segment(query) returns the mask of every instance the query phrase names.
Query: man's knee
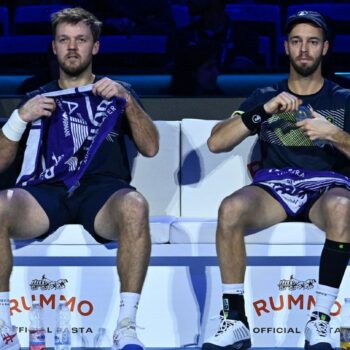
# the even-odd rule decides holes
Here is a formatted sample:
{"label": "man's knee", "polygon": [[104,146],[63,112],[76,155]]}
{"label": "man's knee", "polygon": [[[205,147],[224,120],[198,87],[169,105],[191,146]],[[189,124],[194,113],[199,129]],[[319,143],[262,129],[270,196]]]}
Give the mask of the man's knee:
{"label": "man's knee", "polygon": [[346,222],[350,223],[350,197],[348,197],[340,195],[336,195],[332,194],[332,195],[327,196],[325,202],[325,209],[327,216],[331,219],[336,219],[336,221]]}
{"label": "man's knee", "polygon": [[4,191],[0,191],[0,219],[2,227],[2,228],[7,227],[9,227],[11,222],[11,207],[12,209],[11,203],[11,199],[13,195],[13,191],[11,190],[2,190]]}
{"label": "man's knee", "polygon": [[136,234],[141,235],[145,232],[148,232],[149,210],[148,204],[145,198],[139,193],[135,191],[130,191],[121,193],[114,197],[114,200],[110,209],[113,213],[112,217],[115,221],[115,223],[117,230],[121,234],[124,232],[128,232],[128,235]]}
{"label": "man's knee", "polygon": [[324,204],[324,212],[326,221],[325,231],[332,236],[327,236],[327,237],[337,241],[349,241],[350,239],[350,197],[339,194],[330,194],[325,197]]}
{"label": "man's knee", "polygon": [[123,223],[118,230],[121,235],[126,234],[126,236],[134,242],[139,238],[150,240],[149,223],[149,209],[148,204],[146,200],[140,193],[134,191],[129,193],[123,198],[123,202],[122,209],[120,213],[120,223]]}
{"label": "man's knee", "polygon": [[243,218],[246,211],[246,204],[243,198],[239,195],[234,194],[227,197],[221,202],[219,209],[218,218],[220,224],[227,225],[234,225],[239,223]]}
{"label": "man's knee", "polygon": [[132,191],[125,195],[123,199],[123,203],[121,207],[121,214],[124,218],[128,218],[131,217],[132,219],[139,220],[137,219],[143,220],[147,219],[148,221],[149,208],[148,203],[144,197],[139,193],[135,191]]}

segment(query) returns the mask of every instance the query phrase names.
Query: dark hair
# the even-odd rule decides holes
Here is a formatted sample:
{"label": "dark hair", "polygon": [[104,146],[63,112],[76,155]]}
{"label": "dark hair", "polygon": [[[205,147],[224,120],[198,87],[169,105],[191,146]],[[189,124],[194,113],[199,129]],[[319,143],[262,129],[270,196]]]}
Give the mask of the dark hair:
{"label": "dark hair", "polygon": [[78,7],[73,8],[66,8],[52,14],[51,17],[52,33],[54,37],[55,37],[58,24],[63,23],[77,24],[82,21],[88,26],[90,27],[92,34],[94,42],[98,41],[101,31],[102,26],[102,22],[98,20],[96,16],[82,8]]}

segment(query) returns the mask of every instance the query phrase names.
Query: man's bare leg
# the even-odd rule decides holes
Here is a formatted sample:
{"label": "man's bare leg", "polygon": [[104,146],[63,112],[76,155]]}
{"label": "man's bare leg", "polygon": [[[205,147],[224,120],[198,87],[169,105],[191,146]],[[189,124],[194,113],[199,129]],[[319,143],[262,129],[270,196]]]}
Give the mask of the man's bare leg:
{"label": "man's bare leg", "polygon": [[320,261],[318,283],[316,291],[316,303],[312,312],[311,318],[307,324],[305,332],[305,344],[309,347],[316,347],[324,349],[333,349],[329,323],[331,310],[336,300],[350,257],[350,192],[344,188],[333,188],[323,194],[314,204],[311,208],[309,213],[309,217],[312,222],[326,233],[326,238],[321,255]]}
{"label": "man's bare leg", "polygon": [[45,233],[49,227],[49,221],[47,216],[44,211],[31,194],[22,189],[4,190],[0,192],[0,275],[0,291],[9,291],[9,280],[13,265],[12,260],[12,255],[10,242],[10,238],[23,239],[28,239],[33,238]]}
{"label": "man's bare leg", "polygon": [[121,285],[121,299],[119,315],[113,341],[113,349],[120,349],[132,345],[134,349],[144,349],[143,345],[138,339],[136,333],[136,313],[149,262],[151,247],[149,224],[148,204],[140,193],[127,189],[124,189],[117,192],[108,200],[97,215],[95,221],[95,227],[96,233],[107,239],[117,239],[119,242],[117,261],[117,267]]}
{"label": "man's bare leg", "polygon": [[244,291],[244,279],[246,267],[246,252],[244,240],[244,235],[248,229],[262,229],[283,221],[287,216],[281,204],[267,192],[261,188],[256,186],[247,186],[227,197],[222,202],[219,209],[217,233],[216,234],[216,244],[220,267],[222,282],[223,311],[219,328],[216,334],[206,340],[203,345],[202,350],[214,350],[232,348],[249,349],[251,346],[251,341],[248,322],[245,312]]}
{"label": "man's bare leg", "polygon": [[247,229],[261,229],[283,221],[286,217],[286,214],[280,203],[264,190],[256,186],[249,186],[243,188],[224,199],[219,207],[218,224],[216,238],[217,253],[219,258],[221,275],[223,283],[243,283],[246,266],[246,253],[244,241],[244,234]]}
{"label": "man's bare leg", "polygon": [[96,233],[107,239],[118,240],[119,246],[118,250],[117,263],[118,272],[121,284],[121,292],[129,292],[140,293],[142,289],[148,266],[150,254],[151,246],[148,217],[148,205],[144,198],[138,192],[127,190],[121,190],[112,195],[96,216],[95,225]]}
{"label": "man's bare leg", "polygon": [[44,211],[31,194],[21,189],[0,191],[0,301],[0,318],[3,322],[2,323],[1,333],[7,334],[11,336],[11,349],[20,349],[20,345],[15,331],[12,326],[10,315],[10,287],[9,283],[13,265],[13,260],[10,241],[10,238],[27,239],[38,236],[46,232],[49,227],[49,221]]}

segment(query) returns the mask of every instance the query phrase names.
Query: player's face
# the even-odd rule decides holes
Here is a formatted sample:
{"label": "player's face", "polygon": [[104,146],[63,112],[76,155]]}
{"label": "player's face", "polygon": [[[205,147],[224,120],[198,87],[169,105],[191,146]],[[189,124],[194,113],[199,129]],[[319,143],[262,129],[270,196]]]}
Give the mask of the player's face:
{"label": "player's face", "polygon": [[99,42],[94,42],[92,34],[89,26],[82,22],[76,23],[78,24],[63,23],[58,24],[56,31],[56,35],[53,41],[53,51],[56,55],[61,70],[66,74],[70,76],[78,76],[91,68],[92,59],[93,55],[97,54],[99,47]]}
{"label": "player's face", "polygon": [[328,41],[324,41],[322,29],[307,23],[301,23],[294,26],[288,37],[288,39],[285,43],[285,47],[286,53],[289,57],[291,65],[297,73],[305,77],[313,74],[316,70],[321,68],[322,57],[327,53],[329,44]]}

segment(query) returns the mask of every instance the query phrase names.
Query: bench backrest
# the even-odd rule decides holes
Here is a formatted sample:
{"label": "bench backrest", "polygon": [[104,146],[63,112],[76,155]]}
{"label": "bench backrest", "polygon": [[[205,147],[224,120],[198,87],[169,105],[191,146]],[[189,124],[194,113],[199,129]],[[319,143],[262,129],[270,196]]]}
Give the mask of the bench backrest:
{"label": "bench backrest", "polygon": [[160,134],[160,147],[159,152],[154,158],[146,158],[139,154],[135,157],[135,148],[130,143],[128,146],[129,159],[132,167],[132,175],[133,179],[131,184],[137,188],[145,197],[149,203],[151,216],[159,216],[163,215],[180,216],[180,190],[178,176],[180,161],[180,121],[157,121],[155,122]]}
{"label": "bench backrest", "polygon": [[245,140],[232,151],[227,153],[218,154],[214,154],[210,152],[206,143],[212,128],[219,121],[209,120],[183,119],[181,126],[181,158],[182,162],[181,171],[181,216],[186,217],[199,217],[216,218],[219,205],[223,198],[251,181],[247,167],[251,157],[253,146],[255,142],[255,137],[250,137]]}

